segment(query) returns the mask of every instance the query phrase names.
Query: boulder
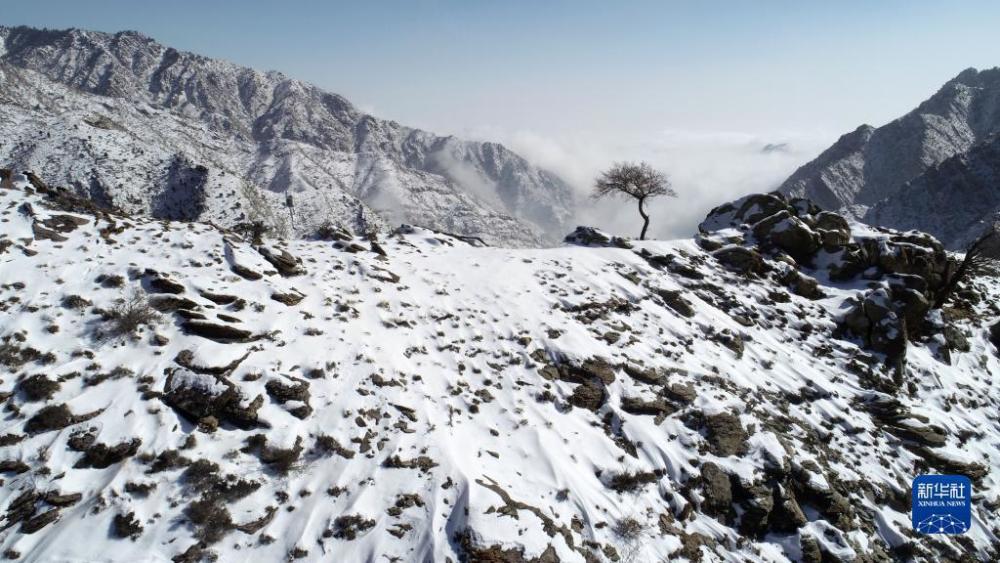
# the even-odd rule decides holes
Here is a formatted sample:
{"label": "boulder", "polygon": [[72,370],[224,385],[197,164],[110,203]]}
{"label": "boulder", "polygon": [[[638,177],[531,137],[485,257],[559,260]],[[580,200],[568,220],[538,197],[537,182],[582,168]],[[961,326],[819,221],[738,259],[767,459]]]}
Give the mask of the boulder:
{"label": "boulder", "polygon": [[758,251],[740,246],[728,246],[712,252],[712,256],[724,266],[728,269],[743,275],[759,274],[765,271],[766,267],[763,259]]}
{"label": "boulder", "polygon": [[708,515],[718,517],[726,522],[730,521],[734,514],[732,505],[733,501],[733,494],[729,475],[722,470],[717,464],[706,462],[701,464],[700,471],[702,482],[702,495],[704,499],[701,506],[701,511]]}
{"label": "boulder", "polygon": [[821,211],[813,216],[814,224],[813,226],[820,235],[824,248],[829,251],[833,252],[851,242],[851,231],[850,226],[846,219],[838,214],[827,211]]}
{"label": "boulder", "polygon": [[251,340],[253,335],[250,331],[224,324],[216,323],[204,320],[194,319],[186,319],[181,326],[186,333],[223,343],[238,342],[246,342]]}
{"label": "boulder", "polygon": [[564,242],[567,244],[592,247],[613,247],[630,249],[633,245],[626,240],[619,237],[609,235],[593,227],[579,226],[564,238]]}
{"label": "boulder", "polygon": [[794,216],[788,211],[781,211],[754,224],[752,233],[763,246],[780,249],[790,255],[798,262],[809,263],[821,244],[820,236],[815,232],[801,219]]}
{"label": "boulder", "polygon": [[287,277],[299,275],[305,273],[305,269],[301,265],[301,260],[284,250],[279,248],[272,248],[264,245],[257,247],[258,253],[266,260],[283,276]]}
{"label": "boulder", "polygon": [[658,289],[653,291],[658,295],[665,305],[679,314],[687,318],[693,317],[695,314],[694,308],[688,300],[684,298],[680,290],[670,290]]}
{"label": "boulder", "polygon": [[174,368],[169,370],[161,400],[191,422],[196,423],[207,417],[214,417],[218,420],[227,421],[240,428],[249,429],[259,426],[257,412],[263,404],[263,397],[259,396],[248,402],[235,385],[223,376],[204,373],[200,374],[184,368]]}
{"label": "boulder", "polygon": [[720,456],[743,455],[748,451],[748,443],[749,436],[736,415],[729,413],[721,413],[705,416],[705,422],[708,432],[708,439],[712,452]]}
{"label": "boulder", "polygon": [[572,395],[567,399],[568,403],[574,406],[596,412],[602,407],[607,398],[607,394],[603,386],[593,383],[588,382],[577,386],[573,391]]}
{"label": "boulder", "polygon": [[293,306],[299,304],[304,298],[306,296],[296,290],[287,292],[276,292],[272,293],[271,298],[273,300],[281,303],[287,306]]}

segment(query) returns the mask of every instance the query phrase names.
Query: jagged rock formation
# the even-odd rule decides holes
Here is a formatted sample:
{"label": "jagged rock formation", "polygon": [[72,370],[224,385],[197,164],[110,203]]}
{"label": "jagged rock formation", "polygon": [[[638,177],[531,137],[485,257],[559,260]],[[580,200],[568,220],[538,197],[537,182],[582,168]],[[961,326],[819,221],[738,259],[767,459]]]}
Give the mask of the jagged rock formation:
{"label": "jagged rock formation", "polygon": [[[964,230],[997,212],[1000,188],[988,175],[980,175],[979,166],[995,170],[995,149],[987,146],[1000,131],[1000,68],[979,71],[968,69],[949,81],[935,94],[907,115],[879,128],[864,125],[845,135],[813,161],[801,167],[781,185],[780,191],[790,196],[807,197],[825,209],[837,211],[870,223],[926,231],[942,239],[948,247],[954,248],[966,241]],[[945,208],[933,207],[945,197],[949,199]],[[941,164],[953,157],[959,158],[955,163]],[[948,217],[936,217],[942,210]],[[955,169],[967,167],[962,173]]]}
{"label": "jagged rock formation", "polygon": [[[920,299],[946,276],[953,261],[929,236],[870,229],[804,201],[758,194],[713,210],[696,240],[626,242],[593,229],[577,229],[566,247],[537,250],[486,248],[412,226],[373,240],[336,233],[327,241],[257,241],[211,224],[154,220],[107,210],[34,177],[0,170],[0,255],[6,275],[0,287],[0,472],[0,550],[11,559],[337,560],[367,560],[373,553],[402,561],[608,562],[613,561],[798,561],[993,560],[1000,554],[997,538],[1000,391],[990,374],[1000,372],[1000,282],[988,276],[965,285],[941,310],[925,310]],[[909,521],[908,489],[914,474],[931,471],[967,474],[975,483],[974,526],[965,536],[915,536]],[[908,335],[893,348],[893,326]]]}
{"label": "jagged rock formation", "polygon": [[31,169],[104,205],[166,219],[209,220],[225,226],[263,220],[274,230],[307,237],[324,228],[346,227],[360,233],[388,229],[403,223],[482,238],[494,244],[533,245],[559,241],[573,215],[574,203],[570,188],[555,175],[536,168],[500,144],[471,142],[436,135],[363,114],[342,97],[274,72],[262,72],[172,49],[134,32],[109,34],[78,30],[56,31],[0,27],[0,164],[18,169]]}

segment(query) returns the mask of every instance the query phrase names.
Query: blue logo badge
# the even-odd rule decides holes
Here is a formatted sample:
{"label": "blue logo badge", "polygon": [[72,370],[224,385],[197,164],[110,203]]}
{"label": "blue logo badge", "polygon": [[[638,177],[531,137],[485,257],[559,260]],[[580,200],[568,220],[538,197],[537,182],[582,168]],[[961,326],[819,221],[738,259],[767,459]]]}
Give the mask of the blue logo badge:
{"label": "blue logo badge", "polygon": [[911,493],[912,497],[912,526],[915,531],[926,534],[964,534],[971,526],[971,507],[972,485],[968,477],[956,475],[920,475],[913,480]]}

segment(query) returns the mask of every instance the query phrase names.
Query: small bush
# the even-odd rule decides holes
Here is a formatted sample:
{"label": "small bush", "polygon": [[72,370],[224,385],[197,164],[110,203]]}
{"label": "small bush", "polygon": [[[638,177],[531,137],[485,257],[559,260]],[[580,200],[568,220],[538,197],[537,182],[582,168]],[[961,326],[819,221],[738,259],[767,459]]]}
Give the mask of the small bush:
{"label": "small bush", "polygon": [[655,472],[624,472],[613,475],[608,483],[608,487],[618,492],[634,492],[639,490],[648,484],[657,482],[659,475]]}
{"label": "small bush", "polygon": [[68,295],[63,297],[61,301],[62,306],[69,309],[80,310],[90,306],[92,303],[88,300],[78,295]]}
{"label": "small bush", "polygon": [[157,317],[157,313],[150,305],[144,292],[139,289],[132,289],[116,301],[108,315],[112,324],[112,335],[117,336],[134,336],[141,326],[153,324]]}
{"label": "small bush", "polygon": [[375,521],[356,514],[342,516],[335,519],[331,532],[333,537],[337,539],[342,539],[350,541],[355,539],[361,533],[370,529],[375,526]]}
{"label": "small bush", "polygon": [[60,383],[49,379],[45,374],[36,374],[27,378],[18,384],[18,388],[24,395],[27,401],[45,401],[51,398],[60,388]]}
{"label": "small bush", "polygon": [[61,429],[76,423],[77,419],[65,404],[59,404],[44,407],[40,410],[26,422],[24,428],[27,433],[32,434]]}
{"label": "small bush", "polygon": [[616,521],[612,529],[615,536],[623,540],[630,541],[636,540],[642,537],[646,530],[646,526],[634,517],[625,517]]}
{"label": "small bush", "polygon": [[120,538],[128,538],[134,541],[143,533],[143,527],[135,517],[134,511],[126,514],[116,514],[112,523],[112,530],[115,537]]}
{"label": "small bush", "polygon": [[215,543],[224,537],[234,526],[231,515],[227,509],[218,502],[210,499],[203,498],[189,504],[185,510],[185,514],[190,522],[196,527],[195,537],[207,544]]}

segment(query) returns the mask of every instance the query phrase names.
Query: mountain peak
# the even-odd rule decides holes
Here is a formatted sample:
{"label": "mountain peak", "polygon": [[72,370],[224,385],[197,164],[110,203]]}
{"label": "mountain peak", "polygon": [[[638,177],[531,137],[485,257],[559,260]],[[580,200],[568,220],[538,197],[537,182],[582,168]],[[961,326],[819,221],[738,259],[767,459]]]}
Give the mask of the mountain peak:
{"label": "mountain peak", "polygon": [[127,31],[112,34],[82,30],[46,30],[4,27],[0,63],[17,72],[19,80],[5,84],[0,112],[4,142],[0,147],[0,160],[36,170],[80,193],[139,212],[169,218],[180,213],[229,225],[261,220],[290,235],[311,236],[330,222],[364,232],[402,222],[484,239],[498,245],[536,245],[558,241],[573,216],[573,192],[564,181],[504,149],[502,158],[483,158],[484,154],[501,152],[497,147],[461,141],[447,142],[441,137],[361,113],[344,97],[274,71],[265,72],[167,47],[140,33]]}
{"label": "mountain peak", "polygon": [[978,143],[1000,132],[1000,68],[980,70],[970,68],[961,72],[911,112],[881,127],[875,128],[865,125],[841,137],[831,148],[800,168],[782,184],[780,190],[786,194],[809,197],[825,208],[842,211],[859,218],[872,206],[898,193],[904,185],[924,172],[928,167],[965,152]]}

